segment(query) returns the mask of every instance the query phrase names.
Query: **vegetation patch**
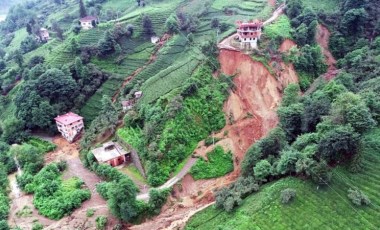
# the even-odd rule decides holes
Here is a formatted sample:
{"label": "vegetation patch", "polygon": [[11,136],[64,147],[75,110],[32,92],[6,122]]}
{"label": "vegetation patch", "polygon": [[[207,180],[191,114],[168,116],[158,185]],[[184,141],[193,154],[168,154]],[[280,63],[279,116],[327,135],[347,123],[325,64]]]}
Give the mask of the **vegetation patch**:
{"label": "vegetation patch", "polygon": [[264,34],[270,39],[275,39],[273,40],[282,39],[290,39],[292,38],[291,33],[291,29],[292,29],[289,18],[285,15],[281,15],[276,21],[271,24],[270,24],[264,28]]}
{"label": "vegetation patch", "polygon": [[217,146],[214,150],[208,153],[207,154],[208,161],[206,161],[202,158],[197,161],[195,165],[191,168],[190,172],[195,180],[203,179],[207,179],[219,177],[223,176],[232,171],[234,167],[232,157],[231,151],[226,153],[221,146]]}
{"label": "vegetation patch", "polygon": [[33,203],[38,210],[40,214],[51,219],[57,220],[69,214],[81,205],[83,201],[89,199],[91,195],[90,191],[86,189],[82,189],[83,182],[78,178],[72,178],[68,180],[62,180],[60,177],[62,170],[57,164],[49,164],[34,176],[30,179],[32,180],[24,186],[24,190],[28,193],[33,193],[34,195]]}

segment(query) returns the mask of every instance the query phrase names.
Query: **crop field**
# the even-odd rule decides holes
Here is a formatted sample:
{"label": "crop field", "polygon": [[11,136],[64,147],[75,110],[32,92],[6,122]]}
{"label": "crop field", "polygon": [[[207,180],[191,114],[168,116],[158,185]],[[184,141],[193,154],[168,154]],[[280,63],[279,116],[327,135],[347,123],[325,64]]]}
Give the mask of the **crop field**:
{"label": "crop field", "polygon": [[37,148],[40,152],[45,153],[52,151],[56,148],[56,145],[50,142],[34,137],[32,138],[30,138],[26,143],[31,145]]}
{"label": "crop field", "polygon": [[339,4],[343,1],[341,0],[321,0],[317,1],[313,0],[304,0],[302,1],[305,6],[308,6],[314,9],[319,11],[319,10],[327,12],[333,12],[339,9]]}
{"label": "crop field", "polygon": [[[339,167],[333,170],[332,180],[328,186],[318,188],[315,184],[293,177],[288,177],[266,185],[257,193],[250,196],[244,200],[242,206],[230,214],[221,211],[213,206],[195,215],[190,221],[186,229],[305,229],[377,229],[380,224],[380,198],[378,193],[380,189],[379,177],[380,167],[380,128],[365,136],[365,147],[363,153],[363,168],[361,173],[350,173],[343,167]],[[359,207],[351,203],[347,196],[347,190],[350,188],[357,188],[364,192],[372,202],[369,206]],[[280,203],[280,191],[286,188],[291,188],[295,189],[297,193],[295,199],[292,203],[285,205]]]}
{"label": "crop field", "polygon": [[28,34],[25,28],[22,28],[14,32],[14,37],[10,44],[6,47],[5,46],[5,51],[8,52],[13,51],[20,48],[21,43],[28,35]]}
{"label": "crop field", "polygon": [[[94,64],[102,70],[112,74],[110,78],[105,82],[102,85],[95,93],[86,103],[82,108],[80,112],[82,116],[84,116],[86,123],[88,124],[96,117],[99,112],[101,108],[101,103],[99,103],[103,95],[113,96],[121,86],[124,80],[136,70],[141,67],[145,65],[153,51],[154,47],[151,43],[147,43],[137,42],[133,40],[129,39],[125,42],[129,45],[123,44],[122,46],[126,53],[134,53],[130,55],[126,55],[120,64],[115,64],[115,57],[110,57],[106,59],[93,59],[92,62]],[[134,44],[137,47],[133,47]]]}

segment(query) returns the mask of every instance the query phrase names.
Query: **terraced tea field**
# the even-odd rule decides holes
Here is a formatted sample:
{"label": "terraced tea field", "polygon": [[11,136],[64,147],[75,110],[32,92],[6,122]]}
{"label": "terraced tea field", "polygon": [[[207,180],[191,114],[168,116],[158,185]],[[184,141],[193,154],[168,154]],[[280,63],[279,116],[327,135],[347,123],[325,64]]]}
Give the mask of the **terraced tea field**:
{"label": "terraced tea field", "polygon": [[[245,199],[243,205],[231,214],[228,214],[217,209],[213,206],[195,215],[190,221],[186,229],[282,229],[376,229],[380,226],[380,198],[379,194],[380,188],[380,128],[365,136],[365,143],[363,169],[361,173],[350,173],[344,167],[340,167],[333,170],[332,182],[326,188],[318,187],[311,182],[302,180],[297,178],[289,177],[266,185],[257,193]],[[358,207],[351,203],[347,196],[347,190],[350,188],[358,188],[366,194],[371,200],[371,204],[367,207]],[[294,202],[284,205],[280,203],[280,191],[286,188],[294,188],[297,192]]]}

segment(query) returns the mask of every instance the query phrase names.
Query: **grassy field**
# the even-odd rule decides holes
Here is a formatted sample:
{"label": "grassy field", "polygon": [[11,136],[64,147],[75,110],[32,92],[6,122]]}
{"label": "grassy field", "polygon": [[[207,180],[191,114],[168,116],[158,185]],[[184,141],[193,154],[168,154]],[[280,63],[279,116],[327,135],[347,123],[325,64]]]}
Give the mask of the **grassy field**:
{"label": "grassy field", "polygon": [[195,180],[204,179],[208,179],[223,176],[230,172],[234,169],[233,163],[232,156],[231,152],[225,153],[222,147],[218,146],[211,151],[207,155],[208,161],[201,159],[198,160],[195,165],[191,168],[190,173]]}
{"label": "grassy field", "polygon": [[288,17],[284,15],[281,15],[274,23],[264,27],[264,33],[263,31],[264,36],[270,38],[268,39],[287,38],[291,39],[291,26],[290,21]]}
{"label": "grassy field", "polygon": [[[286,229],[377,229],[380,225],[380,199],[379,194],[380,188],[379,177],[380,167],[380,128],[365,136],[366,142],[363,155],[364,159],[363,166],[363,171],[359,173],[350,173],[343,167],[339,167],[333,170],[332,182],[325,188],[318,187],[310,182],[296,178],[290,177],[265,185],[257,194],[252,195],[245,199],[242,206],[230,214],[221,211],[212,206],[194,216],[187,225],[186,229]],[[358,188],[366,194],[371,200],[371,204],[367,207],[360,207],[353,205],[347,197],[347,190],[350,188]],[[286,188],[292,188],[296,190],[297,194],[295,200],[291,203],[287,205],[280,204],[280,191]]]}

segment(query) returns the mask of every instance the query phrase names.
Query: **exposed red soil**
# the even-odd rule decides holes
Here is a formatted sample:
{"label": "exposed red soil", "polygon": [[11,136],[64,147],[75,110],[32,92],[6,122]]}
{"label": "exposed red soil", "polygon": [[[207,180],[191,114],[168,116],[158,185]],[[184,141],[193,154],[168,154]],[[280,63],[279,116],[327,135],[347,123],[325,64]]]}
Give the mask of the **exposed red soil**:
{"label": "exposed red soil", "polygon": [[279,51],[283,53],[286,52],[288,52],[291,48],[296,47],[297,47],[297,44],[293,41],[289,39],[285,39],[283,43],[280,46]]}
{"label": "exposed red soil", "polygon": [[328,65],[328,69],[326,74],[324,75],[324,79],[328,81],[334,78],[338,73],[339,72],[336,67],[336,61],[335,59],[329,50],[328,44],[329,44],[330,33],[328,29],[324,26],[320,24],[317,27],[316,39],[317,43],[321,46],[324,57],[325,55],[326,64]]}
{"label": "exposed red soil", "polygon": [[[227,125],[219,132],[212,136],[223,139],[215,144],[219,145],[233,153],[234,166],[234,171],[224,177],[208,180],[201,180],[195,181],[190,175],[186,175],[181,182],[174,186],[174,190],[167,204],[163,209],[160,215],[140,225],[134,226],[130,229],[181,229],[189,218],[200,208],[202,208],[214,201],[214,193],[215,189],[220,188],[229,184],[236,180],[240,173],[240,165],[248,148],[256,141],[267,134],[269,131],[277,125],[278,121],[276,110],[281,100],[282,92],[286,85],[292,82],[297,82],[298,78],[294,70],[293,66],[280,63],[283,69],[282,74],[276,77],[272,76],[265,66],[261,63],[253,61],[251,57],[242,53],[230,50],[222,49],[219,56],[219,60],[221,64],[221,72],[228,75],[236,75],[234,78],[235,88],[225,103],[223,110],[226,115]],[[203,157],[215,147],[213,146],[205,147],[203,141],[199,143],[194,154]],[[285,43],[284,47],[289,45]]]}
{"label": "exposed red soil", "polygon": [[273,7],[276,5],[276,0],[268,0],[268,4]]}

